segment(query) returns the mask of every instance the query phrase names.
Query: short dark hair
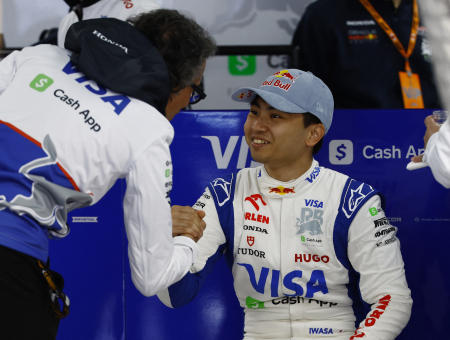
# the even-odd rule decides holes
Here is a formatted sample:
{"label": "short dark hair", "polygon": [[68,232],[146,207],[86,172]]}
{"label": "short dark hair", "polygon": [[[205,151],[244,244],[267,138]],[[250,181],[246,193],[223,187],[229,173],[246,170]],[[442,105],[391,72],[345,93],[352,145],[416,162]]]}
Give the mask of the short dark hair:
{"label": "short dark hair", "polygon": [[[322,123],[319,118],[312,114],[308,112],[304,113],[303,114],[303,123],[305,128],[313,124],[320,124]],[[318,143],[314,145],[313,150],[313,155],[315,155],[318,153],[322,146],[323,142],[323,136],[322,138]]]}
{"label": "short dark hair", "polygon": [[171,92],[176,92],[192,84],[193,80],[199,73],[203,64],[207,58],[215,54],[216,48],[215,42],[208,32],[192,19],[187,17],[176,10],[168,9],[158,9],[141,14],[129,19],[130,22],[140,31],[145,34],[160,52],[168,68],[170,79]]}

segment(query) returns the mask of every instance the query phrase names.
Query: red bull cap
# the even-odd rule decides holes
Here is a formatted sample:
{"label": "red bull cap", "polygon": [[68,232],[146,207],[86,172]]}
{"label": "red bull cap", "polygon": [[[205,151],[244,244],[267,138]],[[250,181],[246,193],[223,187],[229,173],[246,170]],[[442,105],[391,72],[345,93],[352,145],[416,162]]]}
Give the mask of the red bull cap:
{"label": "red bull cap", "polygon": [[278,110],[288,113],[304,113],[308,112],[316,116],[324,125],[326,134],[331,126],[334,107],[334,101],[330,90],[322,81],[311,73],[296,69],[284,69],[273,74],[263,81],[257,88],[247,87],[236,90],[232,95],[232,99],[237,101],[250,103],[258,95],[269,104]]}

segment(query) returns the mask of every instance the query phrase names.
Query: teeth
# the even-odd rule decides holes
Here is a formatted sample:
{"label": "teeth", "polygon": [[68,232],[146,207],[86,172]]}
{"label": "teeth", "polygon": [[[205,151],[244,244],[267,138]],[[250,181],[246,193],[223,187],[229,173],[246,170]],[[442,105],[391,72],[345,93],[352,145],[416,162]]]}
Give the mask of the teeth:
{"label": "teeth", "polygon": [[253,139],[253,143],[258,144],[268,144],[268,142],[264,140],[260,139]]}

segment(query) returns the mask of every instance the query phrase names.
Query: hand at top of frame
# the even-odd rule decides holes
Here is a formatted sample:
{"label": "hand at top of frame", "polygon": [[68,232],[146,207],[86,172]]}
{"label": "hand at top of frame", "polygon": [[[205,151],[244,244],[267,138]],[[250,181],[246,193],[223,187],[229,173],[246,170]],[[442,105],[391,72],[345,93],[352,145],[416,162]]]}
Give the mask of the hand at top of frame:
{"label": "hand at top of frame", "polygon": [[[424,143],[425,148],[427,144],[430,137],[435,133],[439,131],[440,127],[440,125],[434,120],[433,115],[430,115],[425,118],[424,122],[426,127],[426,130],[423,138],[424,142]],[[423,160],[423,154],[415,156],[414,155],[411,159],[412,162],[422,162]]]}

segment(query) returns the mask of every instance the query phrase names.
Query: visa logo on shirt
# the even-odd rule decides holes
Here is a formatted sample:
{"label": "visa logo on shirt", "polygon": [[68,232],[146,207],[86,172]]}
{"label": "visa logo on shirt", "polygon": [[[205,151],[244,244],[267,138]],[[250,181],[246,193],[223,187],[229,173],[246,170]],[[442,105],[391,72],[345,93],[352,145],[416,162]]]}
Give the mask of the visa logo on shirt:
{"label": "visa logo on shirt", "polygon": [[323,208],[323,202],[321,201],[310,199],[305,199],[305,205],[308,207]]}
{"label": "visa logo on shirt", "polygon": [[[75,79],[79,83],[90,82],[84,86],[85,88],[94,94],[101,96],[100,98],[103,102],[111,104],[114,108],[114,112],[118,115],[123,111],[130,102],[130,100],[127,96],[120,94],[108,94],[108,90],[99,85],[95,82],[89,79],[83,75]],[[80,72],[76,67],[70,60],[63,68],[63,72],[69,75]]]}
{"label": "visa logo on shirt", "polygon": [[313,183],[314,181],[318,176],[320,172],[320,167],[315,167],[311,173],[310,176],[305,179],[307,181],[310,183]]}
{"label": "visa logo on shirt", "polygon": [[[327,294],[328,290],[324,272],[321,270],[313,270],[305,288],[302,286],[294,281],[294,280],[302,277],[303,273],[301,270],[294,270],[285,275],[282,281],[284,288],[291,290],[294,294],[283,294],[286,296],[304,296],[308,298],[313,298],[314,294],[321,291],[323,294]],[[261,294],[265,294],[265,287],[270,270],[272,272],[271,277],[270,289],[271,291],[271,297],[279,297],[280,270],[272,269],[265,267],[261,267],[260,273],[258,279],[252,265],[244,263],[236,263],[240,266],[244,267],[247,271],[249,276],[250,282],[255,290]]]}

